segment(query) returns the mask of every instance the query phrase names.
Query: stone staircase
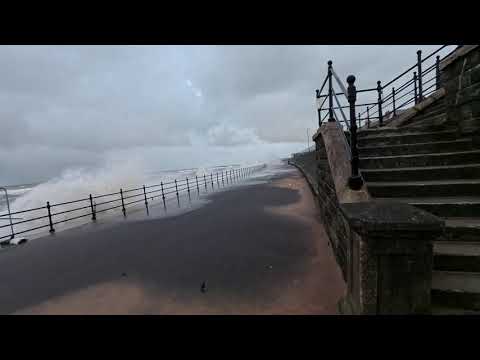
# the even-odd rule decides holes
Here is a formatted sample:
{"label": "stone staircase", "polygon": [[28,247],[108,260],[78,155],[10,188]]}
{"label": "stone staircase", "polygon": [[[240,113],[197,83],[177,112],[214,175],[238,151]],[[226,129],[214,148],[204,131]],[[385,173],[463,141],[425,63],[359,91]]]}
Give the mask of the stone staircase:
{"label": "stone staircase", "polygon": [[366,182],[369,193],[376,199],[405,202],[423,209],[443,218],[446,225],[445,233],[434,245],[434,269],[432,283],[432,312],[442,314],[468,313],[480,310],[480,148],[471,138],[459,136],[456,129],[449,126],[446,120],[445,105],[439,101],[416,115],[400,128],[382,128],[362,130],[358,134],[361,173]]}

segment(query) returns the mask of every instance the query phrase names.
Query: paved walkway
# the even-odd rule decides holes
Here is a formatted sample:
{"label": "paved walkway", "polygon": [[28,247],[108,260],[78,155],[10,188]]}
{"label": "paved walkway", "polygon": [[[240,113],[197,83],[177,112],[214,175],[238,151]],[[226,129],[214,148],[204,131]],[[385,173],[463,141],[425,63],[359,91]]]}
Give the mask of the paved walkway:
{"label": "paved walkway", "polygon": [[[37,314],[336,314],[338,301],[345,291],[345,285],[335,261],[308,185],[298,171],[292,168],[290,172],[270,178],[266,183],[246,185],[210,195],[211,202],[200,208],[176,217],[123,222],[93,231],[75,230],[60,232],[51,237],[35,240],[24,246],[2,252],[0,256],[0,314]],[[203,281],[206,285],[205,292],[200,291]]]}

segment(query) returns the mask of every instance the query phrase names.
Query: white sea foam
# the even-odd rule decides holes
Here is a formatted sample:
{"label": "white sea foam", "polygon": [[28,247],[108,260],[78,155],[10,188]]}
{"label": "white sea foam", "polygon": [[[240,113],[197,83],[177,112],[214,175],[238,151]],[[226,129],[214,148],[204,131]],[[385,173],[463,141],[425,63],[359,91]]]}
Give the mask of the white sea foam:
{"label": "white sea foam", "polygon": [[[223,166],[207,167],[208,166],[189,169],[162,171],[152,173],[147,172],[141,161],[134,161],[112,162],[106,163],[100,168],[96,169],[74,168],[64,171],[60,176],[30,188],[9,190],[9,194],[16,195],[10,205],[12,213],[29,209],[42,208],[35,211],[13,215],[15,222],[41,217],[45,217],[29,222],[15,225],[15,234],[36,227],[47,226],[24,235],[32,238],[48,232],[48,224],[47,211],[45,207],[48,200],[52,206],[52,213],[55,214],[81,207],[87,208],[54,216],[54,222],[61,222],[55,225],[55,230],[58,231],[90,222],[89,195],[93,196],[114,193],[118,193],[121,188],[125,190],[157,184],[188,178],[192,179],[198,176],[199,180],[205,175],[233,169],[242,166],[250,166],[255,164],[249,163]],[[10,234],[10,228],[6,226],[0,229],[0,237]],[[86,216],[63,224],[61,221],[80,215]],[[0,216],[0,226],[8,224],[8,217]],[[85,199],[84,201],[58,206],[54,205],[78,200]],[[97,208],[98,211],[109,206],[120,205],[119,202]],[[6,214],[8,210],[4,207],[0,211],[0,215]],[[113,199],[106,198],[95,202],[100,202]],[[114,195],[114,199],[119,199],[118,195]],[[107,212],[120,211],[116,209]],[[102,218],[106,217],[104,212]]]}

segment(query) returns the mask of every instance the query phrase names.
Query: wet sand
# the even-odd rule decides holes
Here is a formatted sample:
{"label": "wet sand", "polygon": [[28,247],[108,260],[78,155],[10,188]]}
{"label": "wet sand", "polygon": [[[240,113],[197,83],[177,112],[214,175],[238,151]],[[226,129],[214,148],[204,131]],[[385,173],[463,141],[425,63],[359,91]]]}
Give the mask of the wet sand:
{"label": "wet sand", "polygon": [[[335,260],[308,185],[298,171],[292,168],[291,172],[275,176],[265,183],[255,183],[210,195],[211,202],[193,211],[173,217],[121,222],[113,226],[92,231],[72,230],[32,242],[24,246],[0,254],[0,314],[15,314],[336,314],[338,301],[345,291],[345,285]],[[203,281],[206,285],[206,292],[200,291]]]}

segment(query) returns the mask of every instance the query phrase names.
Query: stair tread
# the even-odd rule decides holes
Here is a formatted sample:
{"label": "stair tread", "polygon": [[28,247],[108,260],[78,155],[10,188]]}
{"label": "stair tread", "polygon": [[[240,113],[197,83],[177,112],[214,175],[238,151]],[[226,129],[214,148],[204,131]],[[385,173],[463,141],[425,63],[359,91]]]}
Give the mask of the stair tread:
{"label": "stair tread", "polygon": [[398,186],[409,186],[422,185],[426,186],[431,185],[448,185],[471,184],[480,184],[480,179],[453,179],[451,180],[439,180],[417,181],[399,181],[377,182],[367,182],[367,187],[374,186],[389,186],[393,187]]}
{"label": "stair tread", "polygon": [[480,204],[480,196],[456,196],[454,197],[413,197],[415,198],[408,197],[386,198],[375,198],[376,200],[383,201],[390,201],[406,203],[413,204],[460,204],[473,203]]}
{"label": "stair tread", "polygon": [[358,151],[371,149],[386,148],[399,148],[407,146],[414,146],[437,145],[442,145],[456,143],[467,143],[472,141],[472,139],[470,138],[460,138],[460,139],[441,141],[424,142],[420,143],[397,144],[389,145],[382,145],[368,146],[358,147]]}
{"label": "stair tread", "polygon": [[418,157],[426,157],[430,156],[439,157],[443,157],[451,155],[477,154],[480,154],[480,150],[476,149],[476,150],[461,151],[457,152],[437,153],[415,154],[400,155],[388,156],[384,156],[364,157],[360,157],[360,160],[366,160],[387,159],[411,158]]}
{"label": "stair tread", "polygon": [[[448,130],[434,131],[423,131],[415,130],[404,128],[405,129],[399,128],[383,128],[381,129],[369,129],[359,131],[358,134],[364,135],[361,139],[376,139],[385,138],[385,134],[390,133],[388,137],[401,137],[415,135],[430,135],[445,134],[449,134],[456,133],[455,129]],[[366,136],[370,133],[377,136]]]}
{"label": "stair tread", "polygon": [[474,228],[478,228],[480,231],[480,217],[465,217],[451,218],[447,217],[446,219],[445,217],[445,223],[447,227],[454,228],[463,227]]}
{"label": "stair tread", "polygon": [[446,307],[432,306],[432,315],[479,315],[480,311],[470,310],[459,308],[450,307]]}
{"label": "stair tread", "polygon": [[476,168],[476,167],[480,168],[480,163],[476,164],[469,164],[453,165],[431,166],[406,167],[400,168],[389,168],[367,169],[361,169],[362,172],[389,172],[396,171],[400,172],[404,171],[427,170],[438,170],[450,168],[454,169],[469,168]]}
{"label": "stair tread", "polygon": [[434,254],[437,255],[462,256],[480,256],[480,243],[470,242],[458,242],[442,241],[440,242],[436,242],[433,244],[434,248]]}
{"label": "stair tread", "polygon": [[433,271],[432,282],[432,289],[436,290],[453,291],[473,293],[480,293],[480,273],[467,272],[445,271]]}

